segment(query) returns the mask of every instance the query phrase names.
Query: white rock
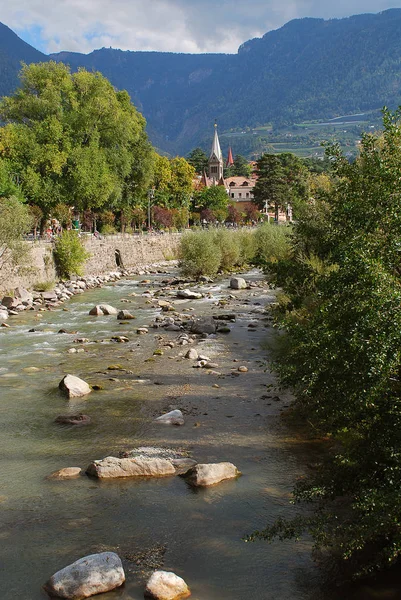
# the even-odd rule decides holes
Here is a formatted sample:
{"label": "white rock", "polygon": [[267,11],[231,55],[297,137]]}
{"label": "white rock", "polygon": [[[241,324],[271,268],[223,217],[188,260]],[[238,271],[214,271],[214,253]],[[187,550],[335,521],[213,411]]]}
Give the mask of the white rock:
{"label": "white rock", "polygon": [[122,585],[125,580],[125,576],[121,561],[118,555],[112,552],[102,552],[104,553],[90,555],[82,558],[54,574],[44,586],[49,595],[72,600],[80,600],[98,594],[110,591]]}
{"label": "white rock", "polygon": [[178,290],[177,292],[177,296],[178,298],[189,299],[201,299],[204,295],[201,293],[186,289],[182,289],[184,290]]}
{"label": "white rock", "polygon": [[223,463],[198,464],[188,471],[186,475],[188,477],[188,481],[194,486],[199,487],[214,485],[224,480],[235,478],[241,474],[239,470],[232,463],[226,462],[221,462]]}
{"label": "white rock", "polygon": [[101,460],[93,461],[88,467],[86,471],[87,474],[100,478],[140,477],[163,477],[175,474],[175,469],[171,461],[163,458],[149,458],[140,456],[132,458],[125,458],[107,457]]}
{"label": "white rock", "polygon": [[118,310],[112,306],[107,304],[101,304],[99,306],[103,313],[103,314],[108,315],[116,315],[118,314]]}
{"label": "white rock", "polygon": [[7,311],[5,311],[1,310],[0,313],[0,321],[2,321],[7,320],[9,316]]}
{"label": "white rock", "polygon": [[246,280],[240,277],[232,277],[230,281],[230,287],[233,289],[246,289],[247,287],[247,285]]}
{"label": "white rock", "polygon": [[104,314],[102,310],[99,305],[94,306],[89,312],[89,315],[94,316],[103,316]]}
{"label": "white rock", "polygon": [[190,590],[184,580],[172,572],[163,571],[159,570],[154,572],[146,584],[145,597],[154,599],[155,600],[177,600],[187,598],[191,595]]}
{"label": "white rock", "polygon": [[66,394],[69,398],[80,397],[84,396],[90,393],[91,389],[89,385],[83,380],[71,374],[67,374],[61,381],[59,385],[60,390]]}
{"label": "white rock", "polygon": [[193,360],[197,360],[198,358],[198,353],[194,348],[190,348],[186,354],[185,353],[185,358]]}
{"label": "white rock", "polygon": [[48,478],[51,479],[69,479],[78,477],[82,472],[82,469],[78,467],[66,467],[68,468],[63,468],[51,474]]}
{"label": "white rock", "polygon": [[157,423],[168,425],[178,425],[176,426],[184,425],[185,421],[182,412],[179,410],[173,410],[167,413],[166,413],[155,419]]}

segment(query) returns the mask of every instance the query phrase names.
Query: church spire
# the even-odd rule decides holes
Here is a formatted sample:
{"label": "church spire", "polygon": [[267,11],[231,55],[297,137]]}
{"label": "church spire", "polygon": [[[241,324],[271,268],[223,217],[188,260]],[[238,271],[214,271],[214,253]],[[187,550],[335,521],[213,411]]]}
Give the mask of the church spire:
{"label": "church spire", "polygon": [[233,165],[234,165],[234,163],[231,146],[230,146],[228,151],[228,155],[226,163],[226,166],[227,168]]}
{"label": "church spire", "polygon": [[223,157],[218,136],[217,129],[217,124],[215,121],[214,128],[214,134],[211,152],[208,163],[209,165],[209,178],[214,179],[216,183],[218,182],[223,175]]}
{"label": "church spire", "polygon": [[217,130],[217,124],[215,121],[214,128],[214,135],[211,152],[210,157],[210,159],[212,159],[214,155],[218,160],[222,160],[222,153],[219,141]]}

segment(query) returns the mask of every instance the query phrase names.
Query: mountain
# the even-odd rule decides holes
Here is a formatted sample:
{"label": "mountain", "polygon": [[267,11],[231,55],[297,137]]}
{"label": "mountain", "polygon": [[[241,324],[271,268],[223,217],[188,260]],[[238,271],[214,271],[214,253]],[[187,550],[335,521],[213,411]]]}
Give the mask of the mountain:
{"label": "mountain", "polygon": [[234,55],[214,54],[195,55],[154,52],[134,52],[102,48],[87,55],[64,52],[47,57],[23,42],[4,25],[0,29],[0,94],[13,89],[16,65],[21,59],[27,62],[50,59],[67,63],[74,70],[81,66],[102,72],[116,87],[127,89],[134,103],[147,119],[150,137],[157,146],[167,151],[184,153],[201,143],[203,138],[210,139],[213,120],[217,119],[221,131],[267,124],[284,125],[307,119],[328,119],[344,114],[369,111],[387,105],[393,108],[401,103],[401,9],[391,9],[378,14],[364,14],[342,19],[325,20],[312,18],[296,19],[262,37],[248,41]]}
{"label": "mountain", "polygon": [[18,73],[21,67],[21,62],[29,63],[36,62],[42,62],[48,60],[48,57],[37,50],[22,40],[10,29],[5,25],[0,22],[0,96],[7,95],[13,92],[18,84]]}

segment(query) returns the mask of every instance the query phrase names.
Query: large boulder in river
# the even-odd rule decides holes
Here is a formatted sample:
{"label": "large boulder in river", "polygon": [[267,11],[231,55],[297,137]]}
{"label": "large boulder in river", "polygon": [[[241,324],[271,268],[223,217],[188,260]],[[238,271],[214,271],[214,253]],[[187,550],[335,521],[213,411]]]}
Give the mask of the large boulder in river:
{"label": "large boulder in river", "polygon": [[135,315],[134,317],[128,310],[122,310],[118,312],[117,317],[118,320],[128,320],[135,319]]}
{"label": "large boulder in river", "polygon": [[67,467],[59,470],[55,472],[48,476],[48,479],[61,479],[59,480],[70,479],[75,478],[80,476],[83,470],[79,467]]}
{"label": "large boulder in river", "polygon": [[208,318],[204,317],[206,318],[201,318],[194,321],[191,326],[191,332],[197,334],[212,334],[216,332],[217,327],[213,319],[214,318]]}
{"label": "large boulder in river", "polygon": [[178,425],[176,426],[184,425],[185,421],[181,410],[176,409],[162,415],[156,418],[155,422],[166,425]]}
{"label": "large boulder in river", "polygon": [[80,600],[98,594],[110,591],[122,585],[125,580],[125,576],[121,561],[118,555],[112,552],[104,552],[97,554],[89,555],[78,560],[70,565],[55,573],[45,584],[44,588],[51,597],[63,598],[73,600]]}
{"label": "large boulder in river", "polygon": [[118,310],[112,306],[107,304],[100,304],[102,305],[97,305],[90,310],[89,315],[93,316],[110,315],[116,315],[118,314]]}
{"label": "large boulder in river", "polygon": [[163,458],[147,458],[143,457],[129,458],[118,458],[109,456],[101,460],[96,460],[91,463],[86,470],[86,474],[99,478],[143,477],[163,477],[173,475],[177,472],[171,461]]}
{"label": "large boulder in river", "polygon": [[184,580],[172,572],[158,570],[153,573],[147,583],[145,591],[145,598],[150,598],[156,600],[178,600],[188,598],[191,594],[190,590]]}
{"label": "large boulder in river", "polygon": [[197,487],[209,486],[214,485],[224,480],[231,479],[238,477],[241,473],[232,463],[226,462],[221,462],[223,463],[198,464],[188,471],[185,476],[187,478],[188,482]]}
{"label": "large boulder in river", "polygon": [[230,287],[233,289],[246,289],[247,287],[247,285],[246,280],[240,277],[232,277],[230,281]]}
{"label": "large boulder in river", "polygon": [[59,389],[70,398],[81,397],[86,395],[90,393],[91,389],[89,385],[83,380],[71,374],[67,374],[59,383]]}
{"label": "large boulder in river", "polygon": [[177,296],[178,298],[187,299],[199,299],[203,298],[203,294],[202,293],[187,289],[177,290]]}

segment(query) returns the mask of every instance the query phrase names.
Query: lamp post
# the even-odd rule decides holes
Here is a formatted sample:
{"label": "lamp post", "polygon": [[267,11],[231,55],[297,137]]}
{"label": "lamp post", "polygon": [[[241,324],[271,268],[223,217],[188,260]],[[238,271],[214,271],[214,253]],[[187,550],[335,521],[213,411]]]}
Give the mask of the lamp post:
{"label": "lamp post", "polygon": [[148,193],[148,229],[150,232],[151,224],[151,209],[152,201],[154,200],[154,196],[155,188],[151,188]]}

